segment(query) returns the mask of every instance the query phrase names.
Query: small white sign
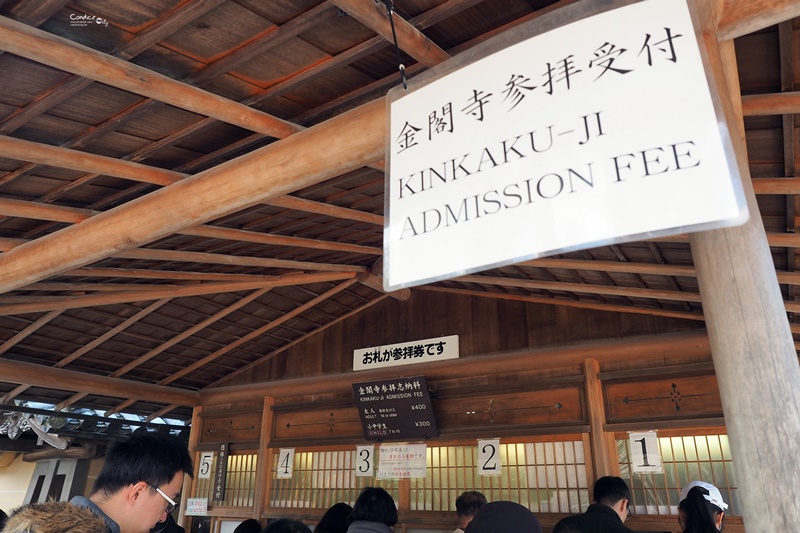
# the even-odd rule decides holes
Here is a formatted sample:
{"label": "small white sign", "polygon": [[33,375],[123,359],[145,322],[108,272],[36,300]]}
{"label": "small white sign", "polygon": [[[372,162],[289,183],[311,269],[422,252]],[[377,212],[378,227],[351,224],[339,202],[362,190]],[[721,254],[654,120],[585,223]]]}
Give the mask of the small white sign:
{"label": "small white sign", "polygon": [[356,477],[372,477],[374,469],[374,449],[373,445],[363,445],[357,447],[356,455],[355,472]]}
{"label": "small white sign", "polygon": [[656,431],[648,431],[646,432],[629,432],[629,439],[631,468],[634,473],[659,473],[663,472],[663,467],[661,459],[657,433]]}
{"label": "small white sign", "polygon": [[293,474],[294,448],[287,449],[285,448],[281,448],[278,455],[277,476],[278,479],[291,479]]}
{"label": "small white sign", "polygon": [[502,35],[479,46],[475,62],[457,56],[411,80],[408,91],[394,90],[388,94],[390,117],[387,135],[386,225],[384,235],[384,288],[389,291],[545,256],[592,247],[741,224],[749,218],[733,147],[721,106],[715,106],[686,0],[646,0],[596,14],[545,32],[554,22],[547,15],[520,28],[533,36],[508,46]]}
{"label": "small white sign", "polygon": [[214,452],[202,452],[200,456],[200,460],[198,466],[198,479],[210,479],[214,455]]}
{"label": "small white sign", "polygon": [[384,444],[380,446],[380,453],[379,466],[377,479],[422,478],[426,477],[426,452],[427,448],[426,444],[416,444],[394,445]]}
{"label": "small white sign", "polygon": [[188,516],[206,516],[208,509],[208,500],[205,498],[188,498],[187,501],[186,510],[185,514]]}
{"label": "small white sign", "polygon": [[354,350],[353,370],[358,371],[422,363],[459,358],[459,346],[458,335],[441,337]]}
{"label": "small white sign", "polygon": [[498,476],[502,474],[502,463],[500,455],[500,439],[492,439],[490,440],[478,440],[478,474],[482,476]]}

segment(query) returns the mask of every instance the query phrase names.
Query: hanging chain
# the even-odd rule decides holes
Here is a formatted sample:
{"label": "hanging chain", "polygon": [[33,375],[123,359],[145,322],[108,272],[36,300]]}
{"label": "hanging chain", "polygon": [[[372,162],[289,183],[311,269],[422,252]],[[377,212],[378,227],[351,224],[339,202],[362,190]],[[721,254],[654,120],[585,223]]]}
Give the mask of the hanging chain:
{"label": "hanging chain", "polygon": [[[389,19],[393,37],[395,49],[401,77],[401,80],[404,90],[407,90],[407,80],[405,71],[405,67],[402,61],[398,44],[393,18],[393,0],[383,0],[387,10],[387,15]],[[380,0],[374,0],[377,2]]]}

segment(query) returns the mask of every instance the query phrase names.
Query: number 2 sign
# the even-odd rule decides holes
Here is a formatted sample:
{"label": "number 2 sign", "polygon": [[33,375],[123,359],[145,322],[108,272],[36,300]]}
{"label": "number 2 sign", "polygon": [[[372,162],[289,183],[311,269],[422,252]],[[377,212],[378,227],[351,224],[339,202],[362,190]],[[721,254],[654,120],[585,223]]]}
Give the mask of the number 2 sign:
{"label": "number 2 sign", "polygon": [[494,439],[490,440],[478,440],[478,474],[482,476],[497,476],[501,475],[502,462],[500,456],[500,443],[499,439]]}
{"label": "number 2 sign", "polygon": [[659,473],[663,472],[663,467],[660,454],[660,450],[656,431],[648,431],[646,432],[629,432],[629,439],[631,468],[634,473]]}

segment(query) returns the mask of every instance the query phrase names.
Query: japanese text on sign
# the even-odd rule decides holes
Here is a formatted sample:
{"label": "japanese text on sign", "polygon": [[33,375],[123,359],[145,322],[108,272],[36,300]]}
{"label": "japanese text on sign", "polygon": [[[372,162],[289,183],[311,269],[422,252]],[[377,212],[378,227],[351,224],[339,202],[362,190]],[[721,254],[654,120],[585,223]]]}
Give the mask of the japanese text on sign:
{"label": "japanese text on sign", "polygon": [[424,478],[426,475],[426,454],[427,446],[424,444],[415,444],[411,445],[381,445],[377,479],[398,478]]}
{"label": "japanese text on sign", "polygon": [[449,336],[375,347],[354,350],[353,369],[355,371],[444,360],[455,359],[459,357],[458,335]]}
{"label": "japanese text on sign", "polygon": [[384,280],[387,291],[537,257],[604,244],[740,224],[749,218],[736,163],[724,118],[715,109],[687,4],[677,0],[644,0],[540,33],[548,22],[546,17],[515,29],[518,43],[503,48],[488,41],[482,58],[462,66],[457,57],[413,80],[409,92],[395,91],[389,94],[391,116],[386,148],[389,155]]}

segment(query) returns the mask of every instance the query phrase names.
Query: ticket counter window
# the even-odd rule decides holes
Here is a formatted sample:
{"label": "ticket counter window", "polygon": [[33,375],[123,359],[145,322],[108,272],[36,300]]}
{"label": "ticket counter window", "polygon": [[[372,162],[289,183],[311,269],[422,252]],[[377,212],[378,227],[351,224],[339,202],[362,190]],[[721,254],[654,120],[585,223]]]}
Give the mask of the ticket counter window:
{"label": "ticket counter window", "polygon": [[633,502],[632,507],[635,515],[677,515],[680,490],[688,481],[699,480],[710,482],[719,488],[725,501],[730,503],[725,515],[732,516],[740,514],[737,483],[734,474],[730,449],[727,434],[691,435],[679,435],[672,433],[660,432],[658,440],[659,450],[663,469],[663,473],[634,473],[631,467],[629,440],[624,434],[617,434],[617,446],[621,475],[630,486]]}

